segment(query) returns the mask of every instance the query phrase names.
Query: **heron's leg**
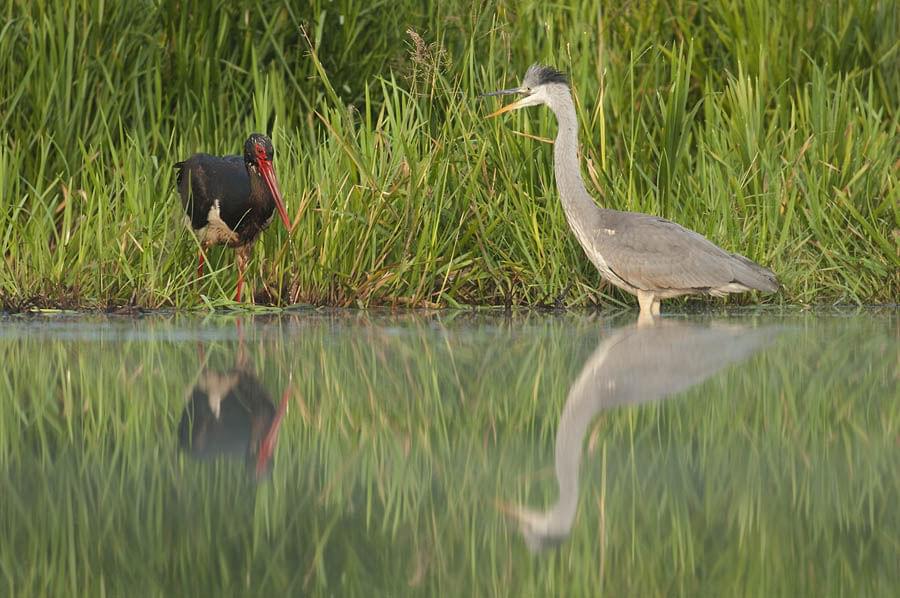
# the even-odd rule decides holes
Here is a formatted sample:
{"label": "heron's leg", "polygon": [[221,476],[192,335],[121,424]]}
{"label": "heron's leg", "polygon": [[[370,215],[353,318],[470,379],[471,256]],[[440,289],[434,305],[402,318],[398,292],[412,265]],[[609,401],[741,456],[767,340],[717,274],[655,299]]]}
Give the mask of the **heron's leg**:
{"label": "heron's leg", "polygon": [[248,261],[250,252],[249,245],[245,245],[236,249],[236,259],[238,270],[238,279],[235,297],[235,302],[241,302],[243,283],[244,272]]}
{"label": "heron's leg", "polygon": [[651,316],[653,315],[653,307],[655,300],[654,294],[648,291],[638,290],[636,293],[640,307],[640,313],[643,317],[644,314]]}
{"label": "heron's leg", "polygon": [[[653,325],[655,321],[655,315],[658,315],[659,301],[652,292],[637,290],[637,295],[640,306],[640,311],[637,324],[641,326]],[[654,313],[654,305],[656,310]]]}

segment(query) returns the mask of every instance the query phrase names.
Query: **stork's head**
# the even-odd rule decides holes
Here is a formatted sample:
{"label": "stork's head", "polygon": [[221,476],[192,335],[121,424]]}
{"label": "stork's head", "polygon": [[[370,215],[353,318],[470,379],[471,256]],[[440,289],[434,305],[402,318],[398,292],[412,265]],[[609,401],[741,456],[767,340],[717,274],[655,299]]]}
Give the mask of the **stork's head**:
{"label": "stork's head", "polygon": [[488,118],[494,117],[504,113],[526,107],[544,104],[553,105],[558,98],[570,96],[568,80],[564,74],[552,67],[534,64],[527,71],[519,87],[482,94],[482,96],[516,95],[523,96],[516,101],[503,107],[489,115]]}
{"label": "stork's head", "polygon": [[283,197],[280,190],[272,162],[274,158],[274,149],[270,138],[262,134],[254,133],[248,137],[244,145],[244,160],[248,172],[252,176],[257,173],[261,175],[271,195],[279,215],[287,230],[291,231],[291,223],[287,213]]}

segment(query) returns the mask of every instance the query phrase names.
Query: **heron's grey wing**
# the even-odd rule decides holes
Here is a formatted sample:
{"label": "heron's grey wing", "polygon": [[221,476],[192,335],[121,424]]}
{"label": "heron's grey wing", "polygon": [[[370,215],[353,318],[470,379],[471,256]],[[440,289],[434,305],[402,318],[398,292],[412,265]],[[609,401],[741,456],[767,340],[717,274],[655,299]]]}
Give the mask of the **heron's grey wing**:
{"label": "heron's grey wing", "polygon": [[[607,231],[596,231],[598,238],[602,240],[604,257],[617,275],[633,286],[645,290],[696,290],[715,289],[734,283],[767,290],[774,282],[774,275],[746,258],[725,251],[701,235],[665,219],[649,215],[617,211],[609,221]],[[772,281],[768,283],[764,280],[768,274]]]}
{"label": "heron's grey wing", "polygon": [[600,343],[584,365],[578,379],[572,384],[560,424],[561,431],[569,420],[590,419],[600,410],[626,404],[638,404],[672,396],[702,382],[730,364],[739,362],[771,342],[782,333],[782,329],[774,326],[758,328],[733,325],[702,325],[663,321],[649,327],[634,325],[618,329]]}

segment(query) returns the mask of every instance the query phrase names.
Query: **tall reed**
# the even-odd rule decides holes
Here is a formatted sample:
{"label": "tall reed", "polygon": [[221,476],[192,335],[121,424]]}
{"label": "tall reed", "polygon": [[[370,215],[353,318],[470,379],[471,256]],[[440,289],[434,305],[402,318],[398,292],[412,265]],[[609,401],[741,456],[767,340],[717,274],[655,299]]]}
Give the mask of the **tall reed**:
{"label": "tall reed", "polygon": [[896,300],[900,286],[898,182],[900,69],[900,9],[891,0],[833,2],[773,0],[656,1],[615,5],[583,0],[563,6],[541,2],[396,2],[312,1],[301,9],[287,3],[248,0],[191,6],[172,0],[133,5],[95,0],[5,0],[0,35],[0,248],[0,299],[7,310],[35,305],[185,307],[227,303],[235,280],[230,253],[213,251],[213,272],[197,284],[193,282],[195,244],[181,226],[171,164],[196,151],[235,153],[251,130],[264,130],[274,135],[277,165],[297,226],[290,238],[282,231],[268,231],[256,252],[251,278],[259,302],[370,305],[540,304],[563,298],[570,305],[622,300],[616,291],[602,284],[566,228],[554,187],[550,149],[538,140],[555,134],[551,115],[539,110],[490,123],[481,118],[494,105],[475,98],[478,92],[511,84],[534,61],[554,64],[570,73],[581,117],[584,173],[600,204],[661,214],[775,269],[786,287],[772,302],[876,302]]}

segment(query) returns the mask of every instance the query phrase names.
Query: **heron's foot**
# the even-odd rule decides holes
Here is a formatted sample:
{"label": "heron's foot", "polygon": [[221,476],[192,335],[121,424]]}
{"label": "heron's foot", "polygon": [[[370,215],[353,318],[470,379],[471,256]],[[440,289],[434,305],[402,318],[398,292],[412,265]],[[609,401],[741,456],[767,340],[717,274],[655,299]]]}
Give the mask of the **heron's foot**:
{"label": "heron's foot", "polygon": [[660,318],[659,316],[655,316],[651,313],[646,312],[642,310],[639,315],[637,322],[637,328],[650,327],[655,325],[659,322]]}
{"label": "heron's foot", "polygon": [[640,290],[636,292],[640,307],[640,312],[638,320],[638,326],[642,326],[653,325],[660,315],[660,300],[653,292]]}

